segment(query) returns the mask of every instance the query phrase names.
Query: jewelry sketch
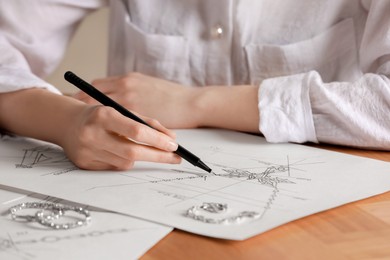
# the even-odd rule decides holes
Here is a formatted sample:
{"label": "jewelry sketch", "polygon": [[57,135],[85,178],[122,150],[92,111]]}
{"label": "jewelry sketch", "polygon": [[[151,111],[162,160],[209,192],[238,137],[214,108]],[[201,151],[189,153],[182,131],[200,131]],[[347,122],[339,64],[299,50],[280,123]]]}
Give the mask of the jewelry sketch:
{"label": "jewelry sketch", "polygon": [[[263,197],[263,203],[261,203],[255,198],[248,198],[245,203],[256,205],[257,211],[261,211],[261,214],[254,214],[255,217],[250,217],[250,219],[262,219],[267,212],[273,207],[281,190],[279,188],[280,184],[294,185],[299,181],[310,182],[310,177],[306,177],[295,178],[292,172],[297,171],[305,172],[298,166],[302,165],[324,163],[320,161],[306,162],[306,158],[297,160],[296,162],[290,163],[289,155],[285,157],[285,163],[275,163],[229,152],[225,152],[221,147],[214,146],[210,148],[210,157],[223,155],[225,157],[243,157],[243,160],[260,165],[253,168],[237,168],[224,164],[212,162],[206,162],[216,170],[213,176],[193,168],[180,169],[169,169],[169,171],[176,173],[180,175],[173,178],[160,178],[150,175],[146,175],[147,178],[140,176],[136,176],[130,172],[128,173],[118,173],[118,176],[124,177],[118,184],[104,185],[90,187],[85,191],[113,189],[121,187],[148,184],[157,184],[167,186],[174,186],[180,189],[184,182],[199,179],[206,181],[208,177],[212,178],[216,176],[231,179],[238,180],[238,183],[245,182],[254,182],[258,185],[271,189],[266,198]],[[41,146],[30,149],[26,149],[21,164],[25,168],[29,168],[51,164],[58,164],[58,166],[69,163],[62,151],[45,146]],[[170,206],[193,199],[193,197],[185,196],[179,193],[171,193],[171,196],[179,200],[166,206]],[[48,173],[44,175],[58,175],[58,172],[64,172],[64,169],[59,171]],[[129,177],[139,181],[123,182],[124,178],[128,179]],[[302,200],[306,200],[307,198],[294,195],[292,198]],[[167,191],[158,190],[159,194],[165,192],[166,197]],[[213,190],[206,190],[205,193],[211,194]],[[254,212],[256,211],[245,210],[241,212]],[[219,224],[217,222],[209,221],[208,223]],[[202,196],[201,192],[196,196]],[[192,215],[187,212],[186,216]],[[283,196],[290,196],[288,193]],[[72,171],[77,169],[70,168]],[[186,184],[183,188],[187,189]],[[192,209],[197,207],[193,205]],[[218,195],[217,199],[222,196]]]}
{"label": "jewelry sketch", "polygon": [[57,148],[50,145],[43,145],[32,148],[25,149],[22,157],[20,163],[14,165],[17,168],[22,168],[45,167],[57,167],[62,169],[52,172],[47,174],[58,175],[79,169],[69,161],[62,149]]}
{"label": "jewelry sketch", "polygon": [[[77,169],[64,174],[52,174],[58,171],[69,168],[71,164],[46,167],[45,162],[61,162],[59,154],[51,155],[41,148],[30,151],[40,151],[32,155],[26,151],[27,144],[22,142],[12,145],[8,141],[0,146],[0,170],[0,183],[53,196],[126,214],[203,235],[227,239],[242,240],[296,219],[390,189],[390,177],[388,163],[356,157],[295,144],[270,144],[260,137],[228,131],[204,129],[177,131],[179,143],[188,147],[213,169],[214,174],[207,174],[184,161],[179,165],[137,162],[131,171],[85,171]],[[208,223],[186,216],[186,212],[193,207],[200,207],[204,202],[226,204],[229,210],[226,214],[210,218],[219,219],[239,216],[241,212],[255,212],[252,218],[247,218],[239,225],[223,225],[216,223]],[[18,162],[1,158],[1,157],[19,154]],[[195,208],[194,214],[208,217],[202,208]],[[15,168],[14,164],[32,165],[31,168]],[[371,173],[372,167],[376,169],[375,173]],[[26,152],[25,159],[20,158]]]}
{"label": "jewelry sketch", "polygon": [[[261,159],[245,156],[224,151],[221,147],[214,146],[209,148],[210,152],[207,163],[214,169],[215,173],[211,175],[190,167],[178,170],[170,168],[169,172],[175,173],[174,177],[169,177],[159,178],[152,174],[140,175],[135,175],[130,172],[126,173],[119,173],[124,178],[118,183],[95,186],[86,190],[86,192],[99,190],[110,191],[117,188],[131,187],[155,184],[156,187],[148,188],[166,196],[177,200],[164,206],[169,207],[188,201],[190,201],[205,194],[214,195],[213,199],[214,203],[218,203],[219,199],[228,200],[232,200],[251,207],[255,206],[256,210],[243,209],[239,212],[234,212],[234,207],[229,206],[235,215],[237,221],[227,221],[229,216],[219,221],[214,221],[210,218],[204,219],[199,213],[199,209],[197,205],[192,206],[186,210],[183,216],[207,223],[212,224],[231,223],[247,223],[240,220],[245,218],[251,220],[261,220],[267,212],[273,208],[279,210],[283,207],[280,205],[275,205],[280,194],[293,200],[303,201],[309,199],[304,196],[299,196],[295,191],[293,195],[289,192],[288,185],[297,185],[302,182],[311,182],[310,174],[306,173],[304,167],[306,165],[325,163],[321,161],[310,161],[308,158],[298,159],[291,163],[288,155],[283,163],[275,163]],[[203,185],[197,187],[195,196],[187,196],[179,191],[184,190],[192,189],[190,182],[195,181],[201,181],[206,182],[217,177],[235,180],[237,185],[244,183],[251,183],[259,186],[259,189],[264,189],[268,191],[261,199],[250,197],[243,199],[235,194],[230,194],[215,190],[208,189]],[[212,159],[222,155],[224,159],[231,157],[233,158],[242,157],[242,162],[247,162],[253,168],[237,168],[227,165],[227,163],[213,162]],[[166,190],[167,186],[178,190],[175,192]],[[279,185],[284,185],[284,189],[280,189]],[[301,174],[296,176],[296,172]],[[241,216],[241,212],[246,212]]]}

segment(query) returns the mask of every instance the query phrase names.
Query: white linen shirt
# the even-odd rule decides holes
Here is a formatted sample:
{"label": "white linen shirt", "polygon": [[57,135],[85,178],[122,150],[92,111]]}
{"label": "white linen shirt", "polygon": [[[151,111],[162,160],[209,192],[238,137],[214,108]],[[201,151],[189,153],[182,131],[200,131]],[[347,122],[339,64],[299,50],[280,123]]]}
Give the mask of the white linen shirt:
{"label": "white linen shirt", "polygon": [[387,118],[390,111],[390,0],[363,1],[359,0],[190,0],[183,1],[171,0],[114,0],[110,1],[98,0],[0,0],[0,93],[24,88],[43,87],[58,93],[57,89],[41,79],[53,71],[61,59],[69,41],[79,22],[92,11],[106,5],[110,6],[110,27],[108,75],[117,75],[135,71],[177,82],[189,86],[252,84],[259,85],[258,104],[260,115],[259,128],[269,142],[323,142],[369,148],[390,149],[390,122]]}

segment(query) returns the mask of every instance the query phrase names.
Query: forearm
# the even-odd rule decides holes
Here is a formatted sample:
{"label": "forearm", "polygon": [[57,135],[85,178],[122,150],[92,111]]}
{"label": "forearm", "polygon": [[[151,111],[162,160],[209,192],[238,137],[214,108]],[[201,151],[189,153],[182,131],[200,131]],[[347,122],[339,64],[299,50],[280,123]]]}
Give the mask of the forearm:
{"label": "forearm", "polygon": [[[240,131],[259,133],[258,86],[243,85],[237,86],[213,86],[188,88],[176,83],[161,79],[144,75],[139,73],[130,73],[113,78],[105,78],[93,81],[93,84],[101,91],[128,109],[135,112],[157,119],[165,126],[171,128],[186,128],[209,127],[222,128]],[[96,101],[84,93],[79,93],[74,97],[89,104],[96,104]]]}
{"label": "forearm", "polygon": [[43,89],[31,89],[23,90],[0,94],[0,128],[4,129],[15,134],[25,136],[31,137],[51,142],[61,145],[61,141],[66,134],[70,121],[80,113],[81,107],[85,105],[81,102],[71,98],[55,94]]}
{"label": "forearm", "polygon": [[192,109],[198,127],[212,127],[257,133],[259,132],[259,123],[258,98],[258,86],[240,85],[241,86],[224,87],[214,86],[196,89],[195,88],[192,94]]}

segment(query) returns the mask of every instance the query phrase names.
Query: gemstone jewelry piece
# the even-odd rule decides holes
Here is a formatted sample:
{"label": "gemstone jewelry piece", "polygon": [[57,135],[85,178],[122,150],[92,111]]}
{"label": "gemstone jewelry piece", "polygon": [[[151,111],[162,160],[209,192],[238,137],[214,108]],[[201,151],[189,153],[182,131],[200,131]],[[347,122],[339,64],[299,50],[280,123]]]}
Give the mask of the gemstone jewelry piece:
{"label": "gemstone jewelry piece", "polygon": [[[44,226],[54,229],[61,230],[74,228],[86,225],[91,221],[91,217],[89,211],[81,207],[75,207],[56,203],[44,202],[25,202],[12,207],[9,210],[12,219],[16,221],[36,222]],[[72,211],[83,216],[81,220],[77,219],[74,221],[66,223],[57,223],[60,219],[65,217],[65,211]],[[16,213],[27,209],[39,209],[34,215],[20,215]]]}
{"label": "gemstone jewelry piece", "polygon": [[242,223],[245,219],[257,219],[261,217],[260,213],[252,211],[245,211],[241,212],[237,215],[223,218],[216,218],[206,217],[203,215],[201,215],[201,211],[204,211],[215,214],[220,214],[226,212],[228,208],[227,204],[215,203],[209,203],[205,202],[200,206],[194,206],[186,211],[185,216],[201,222],[213,224],[223,224],[225,225],[238,224]]}

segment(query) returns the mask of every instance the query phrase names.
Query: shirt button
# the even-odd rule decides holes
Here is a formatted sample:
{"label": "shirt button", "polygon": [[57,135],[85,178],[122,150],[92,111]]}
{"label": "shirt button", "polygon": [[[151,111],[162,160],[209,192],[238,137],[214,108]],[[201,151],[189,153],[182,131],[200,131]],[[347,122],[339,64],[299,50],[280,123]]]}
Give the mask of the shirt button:
{"label": "shirt button", "polygon": [[223,34],[224,34],[224,30],[222,26],[220,25],[218,25],[214,27],[211,30],[211,37],[215,39],[219,39],[222,38]]}

